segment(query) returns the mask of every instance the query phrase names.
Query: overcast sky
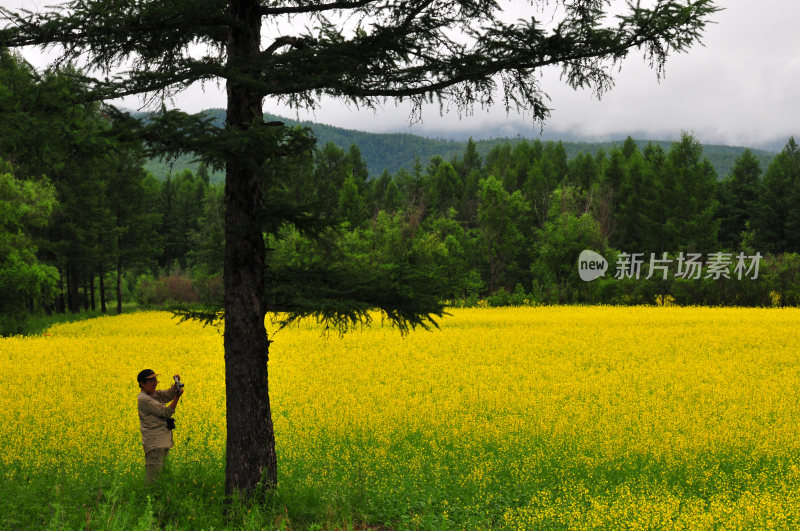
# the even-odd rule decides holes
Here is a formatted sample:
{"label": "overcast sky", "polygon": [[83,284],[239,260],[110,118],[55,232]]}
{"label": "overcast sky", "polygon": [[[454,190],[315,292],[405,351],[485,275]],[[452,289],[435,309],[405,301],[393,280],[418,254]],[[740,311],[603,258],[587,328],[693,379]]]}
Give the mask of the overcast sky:
{"label": "overcast sky", "polygon": [[[675,139],[685,130],[705,143],[723,143],[758,147],[777,140],[784,143],[790,135],[800,136],[800,34],[797,27],[800,16],[800,0],[719,0],[725,10],[714,15],[715,24],[708,27],[703,40],[705,45],[693,47],[688,54],[672,56],[667,62],[666,75],[660,82],[638,53],[633,52],[616,75],[616,86],[599,101],[588,91],[575,91],[562,84],[556,70],[544,72],[542,87],[551,97],[552,116],[543,128],[547,137],[565,130],[589,140],[613,138],[629,133],[652,139]],[[515,113],[507,115],[502,106],[487,110],[475,109],[473,115],[459,118],[454,112],[440,117],[438,104],[425,108],[420,123],[409,126],[410,106],[389,103],[377,111],[352,109],[334,101],[325,101],[315,112],[298,112],[277,106],[273,101],[265,100],[265,112],[373,132],[407,132],[426,135],[461,137],[471,134],[477,138],[505,133],[537,136],[540,128],[528,118]],[[224,90],[208,84],[204,91],[197,87],[177,96],[174,105],[190,112],[215,107],[225,108]],[[6,6],[34,6],[32,0],[0,0]],[[39,67],[43,62],[39,53],[26,51],[25,56]],[[141,104],[138,99],[127,99],[122,104],[133,109]],[[512,15],[527,18],[524,8],[515,7]],[[50,4],[44,0],[39,5]]]}

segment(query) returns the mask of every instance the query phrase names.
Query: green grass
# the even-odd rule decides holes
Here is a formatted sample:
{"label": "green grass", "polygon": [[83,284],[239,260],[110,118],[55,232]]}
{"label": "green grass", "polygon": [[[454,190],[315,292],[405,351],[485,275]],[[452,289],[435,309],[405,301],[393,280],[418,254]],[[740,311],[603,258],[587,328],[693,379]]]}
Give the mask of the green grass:
{"label": "green grass", "polygon": [[286,499],[280,491],[267,493],[257,501],[246,501],[239,497],[226,499],[224,495],[222,469],[214,466],[212,470],[183,468],[167,470],[153,486],[144,486],[143,474],[123,476],[116,475],[88,474],[80,479],[61,478],[55,471],[48,475],[26,476],[21,470],[15,481],[0,480],[0,529],[133,529],[142,530],[165,529],[365,529],[364,523],[355,523],[352,515],[343,512],[343,508],[319,504],[319,497],[311,492],[302,493],[295,499]]}
{"label": "green grass", "polygon": [[[671,463],[636,454],[589,467],[577,455],[564,459],[570,449],[558,442],[542,440],[528,448],[473,447],[476,455],[468,456],[446,451],[425,463],[425,470],[410,471],[403,463],[420,463],[417,454],[431,449],[418,447],[419,440],[412,435],[399,441],[392,462],[399,466],[392,477],[370,482],[366,478],[389,471],[362,470],[360,474],[352,469],[353,457],[370,467],[371,445],[356,446],[348,467],[342,462],[327,462],[325,486],[312,488],[291,480],[321,473],[314,457],[305,462],[283,463],[282,473],[292,476],[260,502],[237,500],[224,502],[222,462],[202,467],[179,465],[166,471],[154,487],[143,486],[142,475],[86,474],[81,480],[59,477],[58,471],[26,477],[21,470],[14,481],[0,480],[0,524],[3,529],[165,529],[498,529],[507,528],[502,515],[514,514],[516,519],[527,510],[537,513],[534,525],[524,528],[565,529],[563,514],[588,513],[600,506],[624,505],[627,499],[657,506],[680,498],[686,512],[715,512],[724,507],[746,513],[755,485],[763,493],[776,494],[787,486],[779,478],[797,462],[793,459],[752,460],[746,451],[727,450]],[[462,485],[475,463],[486,457],[511,465],[497,472],[485,485],[487,490],[472,491]],[[727,527],[723,512],[719,511],[711,527]],[[354,442],[328,440],[309,450]],[[769,520],[760,514],[749,524],[769,527]],[[613,528],[620,520],[600,520],[600,528]],[[533,456],[539,456],[530,467],[515,468]],[[623,506],[613,511],[598,511],[605,517],[625,510]],[[800,522],[783,520],[792,527]],[[635,519],[621,519],[631,524]]]}

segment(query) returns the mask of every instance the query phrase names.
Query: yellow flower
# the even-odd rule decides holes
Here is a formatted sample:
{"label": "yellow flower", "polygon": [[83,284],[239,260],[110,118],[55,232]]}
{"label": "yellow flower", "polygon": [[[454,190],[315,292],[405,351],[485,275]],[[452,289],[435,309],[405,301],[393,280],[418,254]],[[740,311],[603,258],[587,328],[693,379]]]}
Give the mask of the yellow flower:
{"label": "yellow flower", "polygon": [[[479,528],[490,523],[508,528],[632,528],[793,527],[800,519],[800,406],[794,396],[800,385],[800,309],[684,308],[667,305],[660,307],[539,307],[452,309],[437,332],[418,331],[401,338],[397,331],[379,324],[326,340],[319,324],[309,321],[270,335],[270,393],[282,484],[319,492],[327,504],[350,503],[341,490],[351,489],[369,499],[408,499],[410,521],[417,526],[430,524],[420,505],[458,527]],[[136,374],[145,367],[167,376],[180,373],[187,389],[178,411],[172,467],[198,467],[215,474],[212,487],[220,490],[225,446],[224,352],[219,331],[191,323],[179,324],[166,313],[147,312],[53,326],[47,336],[0,338],[1,395],[0,461],[6,481],[21,481],[24,474],[58,473],[78,478],[98,469],[113,474],[138,473],[144,465],[136,409]]]}

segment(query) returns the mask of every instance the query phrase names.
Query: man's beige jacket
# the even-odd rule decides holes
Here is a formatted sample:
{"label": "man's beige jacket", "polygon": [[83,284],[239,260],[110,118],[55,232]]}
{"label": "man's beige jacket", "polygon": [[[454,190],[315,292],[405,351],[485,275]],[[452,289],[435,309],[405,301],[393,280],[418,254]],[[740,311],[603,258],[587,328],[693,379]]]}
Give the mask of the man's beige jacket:
{"label": "man's beige jacket", "polygon": [[154,395],[149,395],[143,391],[138,394],[138,410],[142,440],[145,452],[155,449],[173,447],[172,431],[167,428],[166,419],[174,415],[174,409],[165,405],[175,397],[176,390],[171,388],[167,390],[157,390]]}

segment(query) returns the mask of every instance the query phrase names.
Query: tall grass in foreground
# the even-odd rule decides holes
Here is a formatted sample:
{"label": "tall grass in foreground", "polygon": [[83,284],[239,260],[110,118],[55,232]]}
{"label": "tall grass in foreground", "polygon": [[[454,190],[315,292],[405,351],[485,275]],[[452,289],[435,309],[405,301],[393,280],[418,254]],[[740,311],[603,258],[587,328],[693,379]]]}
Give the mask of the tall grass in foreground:
{"label": "tall grass in foreground", "polygon": [[[222,340],[217,330],[173,321],[167,313],[147,312],[53,326],[45,337],[0,339],[0,407],[6,415],[0,429],[0,524],[4,527],[125,528],[444,529],[797,527],[800,523],[800,406],[795,395],[800,383],[799,309],[545,307],[541,308],[452,310],[436,332],[415,332],[402,339],[393,329],[374,327],[324,339],[318,326],[308,324],[274,333],[270,353],[270,388],[278,449],[279,485],[263,504],[224,501],[225,398]],[[182,376],[188,390],[179,408],[170,468],[156,489],[144,489],[136,403],[136,373],[144,368]]]}

